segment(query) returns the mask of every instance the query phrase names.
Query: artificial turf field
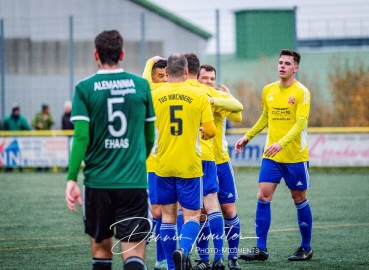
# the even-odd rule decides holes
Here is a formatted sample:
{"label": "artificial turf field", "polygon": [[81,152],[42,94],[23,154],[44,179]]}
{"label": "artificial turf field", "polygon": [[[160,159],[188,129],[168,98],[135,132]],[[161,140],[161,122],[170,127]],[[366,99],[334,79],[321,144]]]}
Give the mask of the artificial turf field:
{"label": "artificial turf field", "polygon": [[[331,170],[319,170],[311,168],[310,175],[312,185],[307,195],[313,212],[313,233],[312,246],[314,253],[312,261],[303,262],[290,262],[286,260],[301,243],[296,218],[296,211],[288,189],[283,183],[277,188],[272,204],[272,221],[268,241],[269,260],[262,262],[247,262],[240,260],[241,269],[369,269],[369,173],[367,169]],[[64,269],[87,270],[91,269],[91,260],[89,239],[83,232],[82,212],[80,206],[75,214],[66,207],[64,198],[65,180],[66,175],[62,173],[37,173],[33,172],[13,173],[0,172],[0,269]],[[241,224],[241,233],[244,238],[240,240],[240,250],[253,247],[256,240],[248,237],[254,237],[254,218],[256,201],[258,169],[240,169],[235,171],[239,195],[237,209]],[[151,270],[155,262],[155,243],[150,243],[147,247],[146,263]],[[120,255],[113,255],[113,269],[122,269]],[[192,252],[192,261],[198,257]],[[84,177],[80,175],[80,183]]]}

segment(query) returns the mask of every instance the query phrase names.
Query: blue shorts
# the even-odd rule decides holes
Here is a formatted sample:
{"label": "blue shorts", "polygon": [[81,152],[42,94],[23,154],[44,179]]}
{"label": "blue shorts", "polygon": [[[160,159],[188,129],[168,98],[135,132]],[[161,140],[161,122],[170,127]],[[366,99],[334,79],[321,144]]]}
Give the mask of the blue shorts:
{"label": "blue shorts", "polygon": [[265,158],[264,158],[261,165],[259,177],[259,183],[262,182],[278,183],[279,184],[282,178],[284,179],[286,184],[290,190],[307,190],[310,186],[310,180],[308,170],[309,162],[290,163],[281,163]]}
{"label": "blue shorts", "polygon": [[183,178],[173,177],[163,177],[157,176],[157,203],[163,205],[167,205],[175,203],[178,201],[180,205],[187,209],[192,210],[197,210],[201,208],[203,204],[203,194],[202,181],[200,177],[187,179]]}
{"label": "blue shorts", "polygon": [[234,203],[238,198],[238,195],[235,181],[234,172],[232,167],[230,161],[220,164],[217,165],[217,177],[219,185],[218,199],[220,204],[230,203]]}
{"label": "blue shorts", "polygon": [[218,192],[219,190],[219,185],[217,181],[217,170],[216,165],[214,161],[202,161],[202,165],[203,171],[204,174],[202,178],[203,182],[203,196],[205,196],[209,194]]}
{"label": "blue shorts", "polygon": [[149,195],[150,203],[153,204],[158,204],[157,201],[157,183],[156,174],[153,172],[149,172],[147,173],[148,181],[148,185]]}

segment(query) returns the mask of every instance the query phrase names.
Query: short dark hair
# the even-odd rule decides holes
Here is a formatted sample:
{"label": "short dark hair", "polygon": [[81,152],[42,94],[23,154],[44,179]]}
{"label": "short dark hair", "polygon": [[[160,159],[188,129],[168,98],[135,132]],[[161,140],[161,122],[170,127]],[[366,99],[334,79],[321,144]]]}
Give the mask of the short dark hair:
{"label": "short dark hair", "polygon": [[299,53],[295,51],[287,49],[284,49],[280,51],[280,56],[284,55],[291,56],[293,57],[294,61],[297,65],[299,65],[301,57]]}
{"label": "short dark hair", "polygon": [[199,59],[195,53],[188,53],[184,55],[186,58],[188,62],[188,70],[189,74],[196,75],[197,75],[200,69],[200,63]]}
{"label": "short dark hair", "polygon": [[167,60],[159,60],[158,62],[154,63],[152,70],[157,69],[155,68],[159,68],[161,69],[167,67]]}
{"label": "short dark hair", "polygon": [[184,55],[177,53],[173,53],[168,59],[167,66],[168,70],[168,74],[169,76],[178,77],[185,75],[184,74],[185,69],[188,67],[188,63],[186,58]]}
{"label": "short dark hair", "polygon": [[96,50],[98,52],[101,63],[101,64],[114,65],[118,63],[123,47],[123,38],[117,30],[110,30],[108,31],[104,31],[97,35],[94,41]]}
{"label": "short dark hair", "polygon": [[198,77],[201,70],[201,69],[205,69],[205,71],[209,71],[207,72],[214,71],[215,73],[215,77],[216,75],[216,70],[213,66],[209,65],[201,65],[199,71],[198,76],[196,77]]}

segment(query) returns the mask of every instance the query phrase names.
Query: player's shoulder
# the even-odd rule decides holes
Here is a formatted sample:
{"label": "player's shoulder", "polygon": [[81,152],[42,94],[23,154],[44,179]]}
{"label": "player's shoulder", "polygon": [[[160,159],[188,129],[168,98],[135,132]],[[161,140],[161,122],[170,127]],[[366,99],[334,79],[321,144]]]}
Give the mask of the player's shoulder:
{"label": "player's shoulder", "polygon": [[300,82],[296,80],[295,82],[295,86],[298,90],[302,90],[304,92],[309,92],[308,88]]}
{"label": "player's shoulder", "polygon": [[279,86],[279,81],[274,81],[276,82],[273,82],[264,86],[264,89],[268,89]]}

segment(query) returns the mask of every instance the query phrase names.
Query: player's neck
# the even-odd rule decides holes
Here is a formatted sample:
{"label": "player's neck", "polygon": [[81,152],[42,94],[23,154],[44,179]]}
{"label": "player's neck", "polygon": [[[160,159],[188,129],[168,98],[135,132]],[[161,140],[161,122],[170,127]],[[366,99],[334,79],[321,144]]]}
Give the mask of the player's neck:
{"label": "player's neck", "polygon": [[170,83],[181,82],[185,82],[186,78],[183,76],[176,77],[170,76],[168,76],[168,82]]}
{"label": "player's neck", "polygon": [[287,87],[291,86],[294,82],[295,80],[294,76],[291,77],[285,80],[282,79],[281,78],[279,83],[281,87]]}
{"label": "player's neck", "polygon": [[111,70],[118,69],[120,68],[119,64],[113,65],[111,65],[103,64],[99,66],[99,70]]}

